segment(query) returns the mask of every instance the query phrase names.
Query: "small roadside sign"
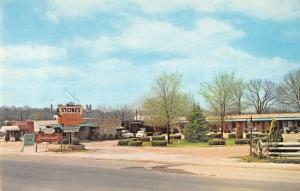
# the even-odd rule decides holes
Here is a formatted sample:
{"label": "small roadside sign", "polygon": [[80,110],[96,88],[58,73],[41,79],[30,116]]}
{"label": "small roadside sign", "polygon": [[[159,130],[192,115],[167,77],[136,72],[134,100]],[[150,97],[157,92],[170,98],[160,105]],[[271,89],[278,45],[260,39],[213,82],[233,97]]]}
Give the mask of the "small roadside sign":
{"label": "small roadside sign", "polygon": [[71,133],[75,132],[79,132],[80,128],[79,126],[65,126],[67,127],[63,127],[63,132],[66,133],[68,132]]}
{"label": "small roadside sign", "polygon": [[24,152],[24,147],[27,146],[33,146],[35,142],[35,134],[24,134],[23,143],[22,150],[21,148],[20,152]]}
{"label": "small roadside sign", "polygon": [[24,134],[24,146],[30,146],[34,145],[35,141],[35,135],[33,134]]}

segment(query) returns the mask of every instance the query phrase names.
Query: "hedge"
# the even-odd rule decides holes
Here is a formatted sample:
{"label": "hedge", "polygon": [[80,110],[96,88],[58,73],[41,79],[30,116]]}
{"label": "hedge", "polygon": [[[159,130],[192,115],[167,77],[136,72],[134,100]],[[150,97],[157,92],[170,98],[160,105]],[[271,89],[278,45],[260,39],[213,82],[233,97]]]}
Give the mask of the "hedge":
{"label": "hedge", "polygon": [[142,141],[130,141],[128,144],[128,146],[142,146]]}
{"label": "hedge", "polygon": [[249,144],[249,139],[236,139],[235,142],[235,144]]}
{"label": "hedge", "polygon": [[165,136],[153,136],[152,138],[153,142],[155,140],[165,140]]}
{"label": "hedge", "polygon": [[108,139],[109,140],[113,140],[114,139],[114,135],[113,134],[109,134]]}
{"label": "hedge", "polygon": [[167,141],[152,141],[151,145],[152,143],[152,146],[167,146]]}
{"label": "hedge", "polygon": [[149,136],[153,136],[154,132],[146,132],[146,135]]}
{"label": "hedge", "polygon": [[228,133],[228,138],[236,138],[236,133],[230,133],[229,135]]}
{"label": "hedge", "polygon": [[221,133],[211,133],[210,136],[210,138],[214,139],[215,138],[221,138]]}
{"label": "hedge", "polygon": [[181,139],[181,135],[170,135],[170,138],[175,139]]}
{"label": "hedge", "polygon": [[131,141],[138,141],[138,138],[131,138]]}
{"label": "hedge", "polygon": [[107,134],[103,134],[102,136],[101,134],[101,140],[107,140]]}
{"label": "hedge", "polygon": [[128,143],[131,141],[127,139],[128,140],[125,139],[120,140],[118,141],[118,145],[124,146],[128,146]]}
{"label": "hedge", "polygon": [[69,142],[69,139],[63,139],[62,142],[62,144],[69,144],[70,140]]}
{"label": "hedge", "polygon": [[212,139],[214,140],[210,140],[208,141],[209,145],[225,145],[225,140],[223,139]]}
{"label": "hedge", "polygon": [[79,145],[80,143],[79,139],[77,138],[73,138],[72,140],[72,144],[75,145]]}
{"label": "hedge", "polygon": [[145,142],[150,142],[150,140],[151,142],[150,137],[140,137],[139,140]]}

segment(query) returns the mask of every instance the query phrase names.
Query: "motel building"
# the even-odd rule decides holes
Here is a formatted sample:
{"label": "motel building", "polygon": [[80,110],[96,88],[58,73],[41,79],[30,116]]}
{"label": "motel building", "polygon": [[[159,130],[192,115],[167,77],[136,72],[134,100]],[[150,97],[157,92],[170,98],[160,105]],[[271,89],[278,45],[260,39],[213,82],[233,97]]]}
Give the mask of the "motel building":
{"label": "motel building", "polygon": [[[271,114],[250,114],[232,115],[228,115],[225,117],[224,126],[224,132],[226,133],[249,130],[251,123],[253,128],[253,132],[261,132],[263,133],[267,132],[271,124],[271,122],[274,118],[278,123],[280,128],[282,128],[285,133],[288,129],[292,132],[299,132],[300,128],[300,113],[273,113]],[[215,118],[217,117],[207,117],[207,120],[210,124],[210,131],[215,132],[220,132],[221,130],[221,126],[220,121]],[[251,115],[252,117],[252,124],[251,121]]]}

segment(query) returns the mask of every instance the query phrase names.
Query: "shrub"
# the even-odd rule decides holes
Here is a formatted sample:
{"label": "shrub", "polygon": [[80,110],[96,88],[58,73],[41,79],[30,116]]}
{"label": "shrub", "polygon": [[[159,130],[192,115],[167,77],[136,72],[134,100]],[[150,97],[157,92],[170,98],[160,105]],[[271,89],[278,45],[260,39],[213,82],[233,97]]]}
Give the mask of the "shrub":
{"label": "shrub", "polygon": [[229,135],[228,133],[228,138],[236,138],[236,133],[230,133]]}
{"label": "shrub", "polygon": [[298,133],[298,130],[297,129],[293,132]]}
{"label": "shrub", "polygon": [[259,135],[258,133],[258,138],[263,138],[267,136],[268,135],[264,133],[260,133]]}
{"label": "shrub", "polygon": [[142,146],[142,141],[130,141],[128,144],[128,146]]}
{"label": "shrub", "polygon": [[150,137],[140,137],[139,140],[145,142],[150,142],[150,140],[151,142]]}
{"label": "shrub", "polygon": [[131,141],[138,141],[138,138],[131,138]]}
{"label": "shrub", "polygon": [[246,129],[243,131],[246,133],[248,133],[248,130]]}
{"label": "shrub", "polygon": [[210,136],[210,138],[214,139],[215,138],[221,138],[221,133],[211,133]]}
{"label": "shrub", "polygon": [[146,132],[146,135],[149,136],[153,136],[154,132]]}
{"label": "shrub", "polygon": [[151,145],[152,143],[152,146],[167,146],[167,141],[152,141]]}
{"label": "shrub", "polygon": [[212,139],[214,140],[210,140],[208,141],[209,145],[225,145],[225,140],[223,139]]}
{"label": "shrub", "polygon": [[91,141],[95,141],[96,140],[96,136],[93,135],[89,137],[90,142]]}
{"label": "shrub", "polygon": [[170,135],[170,138],[175,139],[181,139],[181,135],[179,134],[175,135]]}
{"label": "shrub", "polygon": [[288,129],[287,128],[286,133],[290,134],[291,131]]}
{"label": "shrub", "polygon": [[118,141],[118,145],[124,146],[128,146],[128,144],[130,141],[131,140],[123,139]]}
{"label": "shrub", "polygon": [[235,142],[235,144],[249,144],[249,139],[236,139]]}
{"label": "shrub", "polygon": [[108,139],[109,140],[113,140],[114,139],[114,135],[113,134],[109,134]]}
{"label": "shrub", "polygon": [[[259,134],[255,133],[252,133],[252,138],[257,138]],[[247,137],[249,140],[251,133],[247,133],[246,135],[246,139]]]}
{"label": "shrub", "polygon": [[107,140],[107,134],[103,134],[101,137],[101,140]]}
{"label": "shrub", "polygon": [[165,140],[165,136],[153,136],[152,138],[153,142],[155,140]]}
{"label": "shrub", "polygon": [[231,130],[228,130],[228,133],[231,133]]}
{"label": "shrub", "polygon": [[69,139],[63,139],[62,144],[69,144]]}
{"label": "shrub", "polygon": [[72,140],[72,144],[75,145],[79,145],[80,143],[79,139],[77,138],[73,138]]}

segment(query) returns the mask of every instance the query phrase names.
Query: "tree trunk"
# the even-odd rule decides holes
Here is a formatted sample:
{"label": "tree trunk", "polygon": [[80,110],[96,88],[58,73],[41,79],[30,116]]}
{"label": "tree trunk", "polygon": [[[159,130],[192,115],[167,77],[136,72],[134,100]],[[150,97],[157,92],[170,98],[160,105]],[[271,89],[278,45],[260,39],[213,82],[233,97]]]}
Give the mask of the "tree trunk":
{"label": "tree trunk", "polygon": [[167,126],[167,140],[169,144],[170,142],[170,123],[168,119]]}
{"label": "tree trunk", "polygon": [[221,139],[223,139],[223,135],[224,125],[224,117],[221,117]]}

